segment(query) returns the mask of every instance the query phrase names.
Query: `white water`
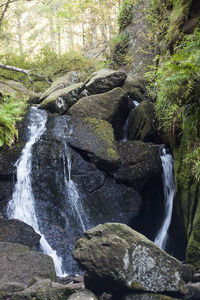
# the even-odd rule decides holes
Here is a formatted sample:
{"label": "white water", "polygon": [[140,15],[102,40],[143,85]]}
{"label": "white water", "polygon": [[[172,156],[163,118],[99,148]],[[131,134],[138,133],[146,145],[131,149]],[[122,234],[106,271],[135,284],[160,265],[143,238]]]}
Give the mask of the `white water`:
{"label": "white water", "polygon": [[[81,226],[82,232],[84,232],[86,231],[86,227],[83,220],[84,216],[84,212],[82,207],[79,195],[79,193],[75,184],[71,178],[71,154],[66,142],[64,144],[63,163],[64,181],[66,196],[70,202],[73,214],[75,218],[77,218],[77,216]],[[65,165],[66,161],[65,160],[65,154],[67,157],[68,175],[68,179],[67,177]]]}
{"label": "white water", "polygon": [[62,260],[57,254],[55,250],[53,250],[46,240],[44,235],[40,231],[37,217],[36,212],[34,195],[33,194],[31,182],[32,160],[32,149],[33,145],[37,142],[46,129],[47,113],[34,107],[30,110],[30,123],[28,127],[28,140],[23,150],[20,159],[14,164],[17,168],[17,181],[15,185],[14,190],[11,201],[8,204],[7,212],[8,218],[18,219],[24,222],[33,227],[35,231],[41,235],[40,243],[42,251],[46,254],[52,257],[55,266],[56,274],[59,276],[65,276],[62,269]]}
{"label": "white water", "polygon": [[[128,140],[128,129],[129,115],[128,118],[127,118],[123,128],[123,136],[122,141],[125,142]],[[134,108],[138,106],[139,104],[140,103],[134,100],[133,103],[135,106]]]}
{"label": "white water", "polygon": [[163,223],[155,239],[155,243],[161,248],[165,251],[168,234],[168,231],[171,221],[173,205],[173,199],[175,191],[175,188],[173,174],[173,159],[171,155],[167,153],[165,147],[162,151],[161,159],[162,163],[163,173],[164,196],[164,211],[165,209]]}

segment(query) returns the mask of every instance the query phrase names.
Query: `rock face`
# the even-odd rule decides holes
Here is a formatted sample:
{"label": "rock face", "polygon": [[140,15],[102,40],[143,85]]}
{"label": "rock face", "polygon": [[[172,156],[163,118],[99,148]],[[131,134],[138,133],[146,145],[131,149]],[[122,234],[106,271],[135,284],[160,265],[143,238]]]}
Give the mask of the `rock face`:
{"label": "rock face", "polygon": [[27,287],[35,276],[46,278],[55,279],[55,272],[53,263],[52,258],[42,253],[34,251],[30,251],[28,247],[22,245],[11,243],[0,242],[0,262],[1,260],[0,269],[0,275],[1,273],[0,282],[0,292],[12,290],[12,291],[21,290]]}
{"label": "rock face", "polygon": [[129,118],[128,127],[128,139],[133,140],[140,140],[144,142],[153,142],[158,143],[159,140],[157,135],[156,122],[154,107],[153,103],[152,103],[148,101],[143,101],[141,104],[131,111]]}
{"label": "rock face", "polygon": [[94,94],[98,94],[107,92],[111,90],[116,87],[121,87],[124,83],[125,80],[127,76],[125,72],[121,71],[116,71],[108,69],[102,69],[92,74],[90,78],[85,84],[85,88],[83,92],[83,94],[89,95]]}
{"label": "rock face", "polygon": [[86,271],[85,283],[87,288],[98,293],[105,291],[112,292],[123,291],[133,291],[161,293],[172,293],[181,295],[186,293],[186,287],[183,281],[184,273],[180,262],[163,251],[145,237],[123,224],[112,223],[108,223],[103,225],[99,225],[92,229],[87,231],[81,239],[77,242],[73,254],[75,258]]}
{"label": "rock face", "polygon": [[[129,224],[130,225],[138,215],[143,200],[137,191],[122,184],[118,184],[114,179],[109,177],[106,172],[111,170],[110,166],[118,166],[115,164],[109,164],[109,161],[96,162],[94,158],[100,157],[100,154],[92,156],[92,150],[98,137],[103,144],[103,137],[105,129],[96,138],[93,132],[93,139],[90,139],[90,134],[86,132],[86,128],[83,123],[79,125],[83,132],[76,131],[76,124],[71,124],[68,116],[58,116],[47,121],[47,129],[42,138],[34,147],[33,154],[32,178],[33,188],[41,230],[45,233],[45,237],[63,259],[63,264],[67,272],[76,273],[80,271],[71,255],[75,242],[83,233],[80,217],[86,229],[88,229],[100,223],[115,221]],[[102,120],[103,124],[106,123],[109,129],[113,127],[107,122]],[[102,149],[99,141],[99,150],[105,151],[105,147]],[[74,180],[69,182],[69,176],[71,166],[71,180]],[[84,134],[80,140],[78,134]],[[108,171],[102,171],[102,164],[106,170]],[[113,138],[114,148],[117,150]],[[78,214],[74,204],[79,210]],[[70,132],[72,132],[72,136],[70,138]]]}
{"label": "rock face", "polygon": [[2,219],[0,219],[0,242],[7,242],[21,244],[27,246],[32,249],[35,250],[39,250],[40,248],[39,243],[40,239],[40,235],[36,233],[32,227],[21,221],[12,219],[8,220]]}

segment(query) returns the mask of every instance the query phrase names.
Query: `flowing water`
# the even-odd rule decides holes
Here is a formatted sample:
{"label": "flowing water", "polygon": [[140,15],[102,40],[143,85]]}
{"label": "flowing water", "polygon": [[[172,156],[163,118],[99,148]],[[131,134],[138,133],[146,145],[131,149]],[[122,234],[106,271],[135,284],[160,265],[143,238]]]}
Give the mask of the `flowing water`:
{"label": "flowing water", "polygon": [[[63,161],[64,177],[64,183],[65,189],[66,199],[70,202],[74,218],[78,219],[78,224],[80,224],[82,232],[86,232],[86,227],[83,220],[84,218],[84,211],[80,199],[78,190],[74,182],[71,178],[71,164],[72,166],[71,159],[71,155],[70,150],[67,145],[67,143],[65,140],[64,145]],[[68,174],[66,174],[66,166],[65,154],[67,157],[67,164]]]}
{"label": "flowing water", "polygon": [[31,181],[32,163],[32,149],[34,144],[39,140],[41,136],[44,132],[46,128],[47,113],[34,107],[30,111],[29,117],[28,134],[28,140],[22,152],[21,156],[15,165],[17,169],[17,179],[12,197],[12,198],[8,204],[7,212],[8,218],[18,219],[24,222],[33,227],[35,231],[41,235],[40,244],[42,251],[46,254],[52,257],[55,267],[56,272],[58,276],[65,276],[65,275],[62,269],[62,259],[58,257],[56,251],[51,248],[44,236],[40,231],[39,225],[36,212],[35,201],[32,189]]}
{"label": "flowing water", "polygon": [[168,234],[168,231],[171,221],[173,205],[173,199],[175,191],[174,179],[173,174],[173,160],[172,155],[171,155],[167,153],[165,148],[163,148],[161,157],[163,172],[163,176],[164,196],[164,219],[161,227],[156,237],[154,242],[161,248],[165,251]]}
{"label": "flowing water", "polygon": [[[128,139],[128,126],[130,113],[128,117],[129,118],[127,118],[123,128],[123,136],[122,141],[126,142]],[[140,103],[134,100],[133,102],[134,106],[134,108],[138,106],[139,104]]]}

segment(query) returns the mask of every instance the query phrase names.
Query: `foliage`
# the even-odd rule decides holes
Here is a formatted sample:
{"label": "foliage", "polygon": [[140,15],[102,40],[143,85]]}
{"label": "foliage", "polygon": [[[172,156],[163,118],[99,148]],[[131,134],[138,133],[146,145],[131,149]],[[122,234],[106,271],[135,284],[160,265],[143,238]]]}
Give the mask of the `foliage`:
{"label": "foliage", "polygon": [[[23,69],[37,69],[39,73],[43,74],[50,79],[54,80],[63,75],[71,71],[75,70],[80,73],[80,80],[85,80],[87,76],[88,76],[95,71],[101,66],[97,60],[93,60],[86,57],[80,52],[74,51],[70,51],[62,55],[59,55],[52,50],[53,49],[47,47],[43,47],[33,61],[30,57],[24,56],[23,58],[18,55],[12,53],[8,53],[0,57],[1,62],[9,65],[13,65]],[[21,82],[26,85],[27,88],[33,88],[25,75],[20,73],[16,73],[6,70],[1,70],[0,74],[0,78],[5,79],[12,79]],[[50,86],[45,81],[36,76],[34,79],[34,90],[38,92],[43,91]]]}
{"label": "foliage", "polygon": [[0,147],[4,145],[5,144],[10,147],[18,137],[18,132],[16,128],[16,124],[21,118],[21,116],[25,107],[25,98],[20,98],[18,99],[13,96],[9,96],[3,95],[0,98]]}
{"label": "foliage", "polygon": [[120,30],[121,31],[127,27],[130,23],[133,17],[134,9],[135,0],[123,0],[123,1],[120,8],[119,13],[118,19],[118,23]]}
{"label": "foliage", "polygon": [[128,55],[129,38],[128,34],[122,33],[120,34],[114,38],[113,38],[111,47],[113,55],[112,56],[113,60],[113,64],[118,66],[125,65],[129,64],[132,59],[133,58]]}
{"label": "foliage", "polygon": [[157,93],[156,110],[161,126],[167,133],[172,144],[178,143],[181,136],[181,144],[187,154],[185,158],[184,163],[191,166],[192,172],[196,179],[200,180],[200,163],[199,150],[200,144],[199,140],[200,116],[200,38],[200,30],[197,28],[194,33],[185,38],[181,45],[175,49],[175,54],[159,67],[156,73],[156,81]]}

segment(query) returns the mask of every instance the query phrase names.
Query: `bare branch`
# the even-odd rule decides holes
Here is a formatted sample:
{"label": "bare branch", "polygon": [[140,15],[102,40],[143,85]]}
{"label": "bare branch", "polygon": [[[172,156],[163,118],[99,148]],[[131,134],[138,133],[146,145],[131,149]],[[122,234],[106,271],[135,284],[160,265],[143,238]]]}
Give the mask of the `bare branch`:
{"label": "bare branch", "polygon": [[7,2],[6,2],[3,10],[0,18],[0,31],[1,33],[1,28],[4,17],[7,10],[9,6],[11,0],[7,0]]}

